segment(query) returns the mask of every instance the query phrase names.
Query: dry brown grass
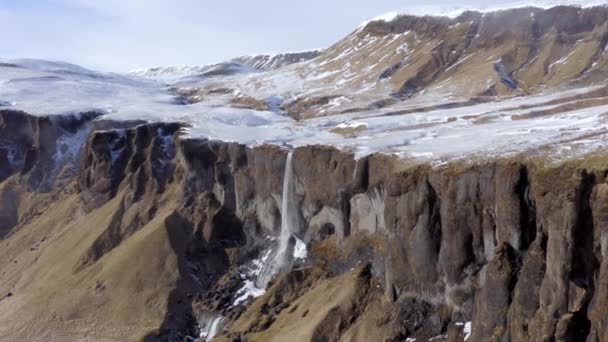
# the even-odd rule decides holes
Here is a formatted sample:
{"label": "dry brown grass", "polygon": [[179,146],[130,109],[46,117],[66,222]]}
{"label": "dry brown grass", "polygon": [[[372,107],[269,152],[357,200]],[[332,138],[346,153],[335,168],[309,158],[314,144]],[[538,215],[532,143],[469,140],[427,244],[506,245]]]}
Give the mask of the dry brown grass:
{"label": "dry brown grass", "polygon": [[[74,209],[79,207],[78,197],[73,195],[51,204],[44,213],[22,226],[10,237],[0,242],[0,292],[12,292],[13,296],[0,301],[0,341],[113,341],[140,340],[147,333],[160,326],[166,310],[167,295],[173,287],[178,276],[176,257],[168,239],[164,219],[170,213],[161,208],[156,218],[103,257],[97,263],[76,272],[83,255],[108,225],[121,200],[121,195],[89,214],[75,213]],[[28,206],[25,199],[21,207]]]}

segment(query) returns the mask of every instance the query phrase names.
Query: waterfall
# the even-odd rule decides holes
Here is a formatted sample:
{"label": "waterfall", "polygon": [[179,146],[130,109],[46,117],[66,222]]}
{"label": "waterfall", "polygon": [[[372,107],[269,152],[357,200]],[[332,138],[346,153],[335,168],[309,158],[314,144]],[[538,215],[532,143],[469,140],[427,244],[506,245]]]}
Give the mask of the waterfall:
{"label": "waterfall", "polygon": [[293,221],[291,220],[289,206],[291,198],[292,178],[293,178],[292,165],[292,152],[290,151],[287,156],[283,184],[282,204],[281,215],[281,228],[279,246],[275,260],[276,263],[282,264],[285,262],[288,243],[291,236],[291,226]]}
{"label": "waterfall", "polygon": [[265,265],[256,282],[256,286],[261,289],[264,289],[273,276],[284,268],[289,260],[287,253],[290,239],[292,236],[292,229],[293,221],[291,215],[290,204],[293,198],[292,194],[294,186],[293,182],[292,159],[293,155],[291,151],[287,155],[284,174],[282,195],[281,214],[281,229],[279,237],[279,242],[273,258]]}
{"label": "waterfall", "polygon": [[213,316],[215,317],[210,317],[205,320],[201,326],[200,337],[204,342],[210,341],[216,336],[220,329],[223,318],[222,316]]}

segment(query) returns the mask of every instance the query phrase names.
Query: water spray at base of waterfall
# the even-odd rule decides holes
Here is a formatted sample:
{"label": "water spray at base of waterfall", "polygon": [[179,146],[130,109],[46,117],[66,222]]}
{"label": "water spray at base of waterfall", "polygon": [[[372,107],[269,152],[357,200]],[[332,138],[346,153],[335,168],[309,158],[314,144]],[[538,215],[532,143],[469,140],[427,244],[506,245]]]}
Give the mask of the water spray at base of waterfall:
{"label": "water spray at base of waterfall", "polygon": [[222,325],[224,318],[220,315],[215,315],[202,320],[199,324],[200,326],[200,333],[199,337],[206,342],[211,341],[218,333],[222,329]]}
{"label": "water spray at base of waterfall", "polygon": [[294,259],[298,259],[303,260],[307,258],[308,253],[306,244],[301,240],[297,238],[295,238],[295,244],[293,252],[293,255]]}

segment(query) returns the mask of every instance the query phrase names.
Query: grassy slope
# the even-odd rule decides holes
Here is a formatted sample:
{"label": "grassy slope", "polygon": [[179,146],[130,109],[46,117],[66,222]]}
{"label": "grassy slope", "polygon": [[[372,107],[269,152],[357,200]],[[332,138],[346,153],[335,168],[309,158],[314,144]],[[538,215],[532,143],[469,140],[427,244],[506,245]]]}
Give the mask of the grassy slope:
{"label": "grassy slope", "polygon": [[51,205],[44,213],[23,226],[11,236],[0,242],[0,290],[3,294],[11,290],[13,296],[0,301],[0,340],[13,341],[18,340],[37,341],[42,340],[119,341],[140,339],[148,332],[160,326],[165,313],[167,294],[171,291],[178,276],[176,257],[168,238],[164,220],[170,210],[161,208],[156,218],[93,265],[78,270],[81,258],[99,235],[105,230],[118,207],[122,196],[118,196],[110,202],[88,214],[74,213],[73,208],[78,207],[78,198],[74,195]]}

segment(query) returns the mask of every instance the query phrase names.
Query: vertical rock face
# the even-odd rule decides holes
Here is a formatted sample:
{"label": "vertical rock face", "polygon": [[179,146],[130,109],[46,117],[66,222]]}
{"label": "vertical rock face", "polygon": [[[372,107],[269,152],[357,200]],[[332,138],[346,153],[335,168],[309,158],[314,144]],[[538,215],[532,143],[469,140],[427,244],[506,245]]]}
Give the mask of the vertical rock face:
{"label": "vertical rock face", "polygon": [[[298,271],[270,284],[269,293],[247,308],[234,307],[232,297],[241,285],[236,268],[256,258],[281,228],[281,204],[287,150],[274,146],[251,147],[216,141],[180,139],[178,124],[122,125],[90,121],[95,115],[69,118],[35,118],[16,112],[0,112],[0,177],[0,239],[11,239],[11,231],[27,222],[18,200],[35,192],[40,206],[47,202],[45,190],[60,200],[62,184],[78,184],[73,189],[85,215],[97,213],[117,201],[116,209],[103,228],[100,222],[89,222],[102,232],[87,246],[73,272],[85,274],[134,238],[139,231],[160,219],[176,254],[179,276],[167,300],[167,311],[160,328],[150,339],[177,339],[197,333],[197,306],[226,316],[224,333],[255,339],[282,334],[281,328],[296,311],[318,338],[356,340],[355,336],[382,336],[387,340],[440,337],[451,340],[484,341],[607,341],[607,293],[608,211],[607,158],[597,157],[551,165],[539,160],[514,157],[478,163],[457,162],[439,167],[408,162],[378,153],[356,161],[352,153],[325,146],[298,147],[293,151],[294,221],[293,234],[308,245],[310,270]],[[314,301],[338,286],[355,290],[327,300],[328,308]],[[83,135],[86,145],[81,149],[69,142]],[[350,272],[356,265],[359,275],[352,278],[334,275]]]}
{"label": "vertical rock face", "polygon": [[89,122],[96,117],[98,113],[84,113],[76,115],[42,117],[30,116],[21,112],[2,110],[0,114],[0,158],[3,162],[0,168],[0,181],[4,180],[13,174],[20,173],[28,188],[40,192],[49,192],[53,186],[61,183],[63,178],[68,179],[76,175],[74,167],[81,153],[80,149],[84,144],[90,130]]}

